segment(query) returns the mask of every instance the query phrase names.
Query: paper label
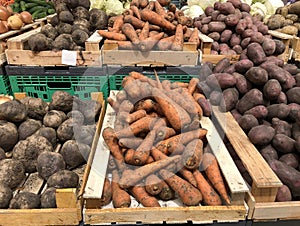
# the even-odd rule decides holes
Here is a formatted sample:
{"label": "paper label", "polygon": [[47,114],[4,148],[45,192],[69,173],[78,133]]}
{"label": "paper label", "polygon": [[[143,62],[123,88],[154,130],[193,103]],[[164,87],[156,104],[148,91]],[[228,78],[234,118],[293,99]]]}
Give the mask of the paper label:
{"label": "paper label", "polygon": [[76,66],[77,57],[77,53],[76,51],[62,50],[62,64],[64,64],[72,66]]}

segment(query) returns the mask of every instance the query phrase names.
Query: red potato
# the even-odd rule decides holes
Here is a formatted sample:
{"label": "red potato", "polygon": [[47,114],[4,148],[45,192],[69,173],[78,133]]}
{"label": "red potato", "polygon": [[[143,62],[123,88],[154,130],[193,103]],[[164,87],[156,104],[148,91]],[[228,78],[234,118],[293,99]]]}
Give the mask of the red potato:
{"label": "red potato", "polygon": [[292,196],[290,190],[287,185],[281,185],[283,186],[279,187],[277,193],[275,201],[278,202],[283,202],[292,201]]}
{"label": "red potato", "polygon": [[236,83],[236,81],[235,77],[230,74],[226,73],[215,73],[210,75],[209,75],[206,80],[207,84],[211,87],[219,87],[222,89],[233,87]]}
{"label": "red potato", "polygon": [[279,159],[279,161],[281,161],[292,167],[296,169],[299,167],[299,155],[296,153],[286,153],[288,154],[283,154]]}
{"label": "red potato", "polygon": [[275,133],[278,134],[283,134],[289,137],[293,136],[292,135],[291,128],[292,130],[292,125],[288,122],[284,120],[280,120],[279,118],[272,118],[272,126],[275,130]]}
{"label": "red potato", "polygon": [[275,117],[280,119],[284,119],[288,117],[290,110],[290,109],[287,104],[273,104],[268,106],[267,107],[268,113],[267,118],[270,119],[274,118]]}
{"label": "red potato", "polygon": [[237,25],[239,21],[239,17],[234,13],[235,14],[230,14],[226,16],[225,21],[224,21],[227,26],[232,27]]}
{"label": "red potato", "polygon": [[254,66],[253,62],[248,59],[242,59],[244,60],[240,60],[234,64],[234,65],[236,72],[243,74],[245,73]]}
{"label": "red potato", "polygon": [[270,56],[274,53],[276,48],[276,44],[274,40],[269,38],[267,38],[263,41],[262,46],[264,51],[266,55],[266,56]]}
{"label": "red potato", "polygon": [[228,29],[226,29],[221,33],[220,37],[220,41],[224,43],[228,42],[231,38],[232,34],[232,30]]}
{"label": "red potato", "polygon": [[238,101],[239,97],[239,93],[237,89],[235,88],[227,88],[222,92],[223,98],[223,100],[220,105],[221,109],[225,111],[229,111],[233,109],[236,105]]}
{"label": "red potato", "polygon": [[249,130],[253,127],[258,126],[259,124],[258,120],[253,115],[249,114],[244,114],[246,115],[241,116],[238,121],[238,122],[240,126],[246,133],[250,131]]}
{"label": "red potato", "polygon": [[222,59],[217,63],[213,69],[213,73],[222,73],[226,68],[230,66],[230,60],[228,58],[224,58]]}
{"label": "red potato", "polygon": [[294,87],[290,89],[289,89],[286,93],[289,103],[295,103],[300,104],[300,87]]}
{"label": "red potato", "polygon": [[208,30],[211,32],[221,32],[225,30],[226,28],[226,24],[223,22],[215,21],[213,21],[209,23],[208,26]]}
{"label": "red potato", "polygon": [[266,118],[268,114],[268,108],[263,105],[258,105],[256,106],[255,106],[244,112],[244,115],[253,115],[256,119],[261,120]]}
{"label": "red potato", "polygon": [[291,153],[295,151],[295,140],[283,134],[275,134],[275,135],[272,140],[272,144],[273,146],[278,152],[283,153]]}
{"label": "red potato", "polygon": [[248,92],[248,91],[252,89],[252,84],[246,79],[244,75],[243,75],[239,73],[235,72],[231,74],[236,78],[236,85],[235,85],[238,90],[240,94],[244,94]]}
{"label": "red potato", "polygon": [[282,90],[281,85],[278,80],[274,79],[269,79],[265,84],[263,88],[263,93],[265,97],[269,100],[277,100]]}
{"label": "red potato", "polygon": [[235,8],[231,2],[223,2],[225,3],[221,3],[218,8],[218,9],[221,13],[226,15],[230,14],[234,14],[235,10]]}
{"label": "red potato", "polygon": [[275,134],[275,129],[270,126],[263,125],[259,125],[250,129],[249,134],[248,132],[248,137],[253,144],[256,145],[260,146],[267,145],[271,142]]}
{"label": "red potato", "polygon": [[260,67],[252,67],[245,73],[245,77],[252,83],[256,85],[264,85],[268,80],[268,72],[264,69]]}
{"label": "red potato", "polygon": [[250,60],[256,65],[258,65],[266,61],[266,55],[262,47],[259,43],[252,43],[248,45],[247,50],[247,55]]}
{"label": "red potato", "polygon": [[278,154],[275,148],[270,144],[266,146],[259,150],[259,151],[265,160],[268,162],[275,159],[276,160],[278,160]]}
{"label": "red potato", "polygon": [[245,94],[244,95],[238,102],[236,107],[238,111],[242,114],[253,107],[257,106],[258,105],[262,105],[264,104],[263,95],[261,91],[256,88],[253,88]]}

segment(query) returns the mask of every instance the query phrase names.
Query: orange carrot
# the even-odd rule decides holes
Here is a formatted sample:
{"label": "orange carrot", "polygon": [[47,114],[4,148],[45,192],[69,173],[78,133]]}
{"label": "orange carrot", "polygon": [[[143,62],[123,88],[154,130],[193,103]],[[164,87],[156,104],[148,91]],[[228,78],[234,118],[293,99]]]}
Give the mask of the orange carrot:
{"label": "orange carrot", "polygon": [[173,173],[167,170],[163,169],[162,168],[159,172],[162,177],[165,181],[178,195],[181,199],[184,204],[188,206],[194,206],[199,205],[199,204],[202,200],[202,195],[200,191],[191,184],[185,180]]}
{"label": "orange carrot", "polygon": [[170,49],[171,46],[175,38],[175,36],[174,35],[167,37],[163,38],[158,42],[156,46],[157,46],[158,50],[165,51],[169,49]]}
{"label": "orange carrot", "polygon": [[140,12],[137,6],[133,5],[131,7],[130,5],[130,9],[133,11],[133,15],[135,15],[138,19],[142,19],[141,18]]}
{"label": "orange carrot", "polygon": [[124,129],[125,126],[124,123],[123,123],[119,120],[118,119],[117,117],[114,123],[114,131],[116,132],[121,130]]}
{"label": "orange carrot", "polygon": [[176,131],[173,128],[165,126],[163,126],[159,128],[156,131],[156,140],[155,140],[156,142],[164,140],[169,138],[175,135],[176,135]]}
{"label": "orange carrot", "polygon": [[131,165],[135,165],[134,159],[133,158],[135,150],[130,148],[128,149],[124,152],[124,160],[127,164]]}
{"label": "orange carrot", "polygon": [[180,24],[179,23],[176,27],[175,37],[174,41],[171,46],[171,50],[176,51],[182,51],[183,49],[183,26]]}
{"label": "orange carrot", "polygon": [[140,8],[144,8],[149,4],[149,0],[139,0],[139,6]]}
{"label": "orange carrot", "polygon": [[176,81],[178,82],[173,82],[171,85],[171,89],[183,88],[187,88],[188,87],[188,83],[184,82]]}
{"label": "orange carrot", "polygon": [[118,144],[122,147],[130,148],[135,149],[142,143],[143,139],[139,137],[132,137],[128,138],[123,138],[119,139]]}
{"label": "orange carrot", "polygon": [[130,124],[146,116],[147,112],[146,114],[146,111],[141,109],[142,110],[135,111],[128,115],[129,116],[125,119],[125,123],[126,121],[129,125]]}
{"label": "orange carrot", "polygon": [[126,36],[124,34],[113,32],[108,31],[104,30],[98,30],[99,35],[100,35],[105,38],[119,41],[123,41],[127,40]]}
{"label": "orange carrot", "polygon": [[159,2],[160,1],[155,1],[154,8],[155,8],[155,12],[160,15],[164,17],[165,18],[167,18],[167,13],[165,9]]}
{"label": "orange carrot", "polygon": [[117,42],[118,46],[118,49],[121,50],[138,50],[138,47],[135,45],[130,41],[119,41]]}
{"label": "orange carrot", "polygon": [[184,168],[184,167],[180,169],[179,172],[183,177],[185,179],[195,187],[197,187],[197,183],[192,172],[186,168]]}
{"label": "orange carrot", "polygon": [[184,41],[188,41],[189,40],[192,33],[193,32],[191,28],[187,28],[184,32]]}
{"label": "orange carrot", "polygon": [[175,18],[176,20],[180,17],[185,15],[184,14],[182,10],[176,10],[175,13]]}
{"label": "orange carrot", "polygon": [[130,23],[134,28],[138,29],[142,29],[144,26],[145,22],[132,15],[126,15],[124,18],[124,22],[126,23]]}
{"label": "orange carrot", "polygon": [[171,84],[170,80],[163,80],[161,83],[164,90],[169,91],[171,90]]}
{"label": "orange carrot", "polygon": [[127,99],[125,100],[120,103],[119,110],[118,112],[129,112],[133,109],[134,105],[128,100]]}
{"label": "orange carrot", "polygon": [[[189,105],[190,104],[195,109],[197,114],[198,114],[199,118],[200,118],[200,120],[203,115],[203,111],[201,107],[195,100],[192,95],[192,94],[189,93],[188,89],[187,89],[183,88],[185,89],[180,89],[180,93]],[[191,111],[190,113],[192,114]]]}
{"label": "orange carrot", "polygon": [[195,27],[192,32],[188,40],[188,42],[195,42],[197,45],[198,46],[200,45],[199,32],[197,28],[198,27]]}
{"label": "orange carrot", "polygon": [[154,8],[154,1],[149,1],[147,6],[144,8],[152,11]]}
{"label": "orange carrot", "polygon": [[141,16],[143,20],[148,21],[153,24],[156,25],[160,26],[162,28],[166,28],[164,29],[172,31],[176,29],[176,26],[171,23],[165,19],[162,15],[160,15],[153,11],[151,11],[147,9],[143,9],[141,12]]}
{"label": "orange carrot", "polygon": [[99,201],[101,207],[102,206],[108,205],[111,202],[112,198],[112,190],[110,180],[107,178],[105,178],[103,188],[102,195]]}
{"label": "orange carrot", "polygon": [[114,208],[121,208],[130,207],[131,204],[131,200],[130,196],[125,190],[120,188],[119,183],[119,175],[118,170],[113,170],[112,173],[112,180],[111,184],[112,192],[112,199]]}
{"label": "orange carrot", "polygon": [[140,101],[136,103],[135,107],[135,111],[142,110],[146,110],[144,111],[149,112],[153,110],[155,105],[154,101],[150,99],[143,99],[145,100],[140,100]]}
{"label": "orange carrot", "polygon": [[199,168],[201,162],[203,158],[203,143],[201,139],[195,139],[190,142],[187,145],[183,153],[182,158],[182,162],[184,166],[188,169],[194,169]]}
{"label": "orange carrot", "polygon": [[158,201],[155,197],[148,194],[145,189],[144,184],[140,183],[140,184],[134,186],[129,189],[130,192],[138,202],[139,202],[145,207],[160,207],[160,205]]}
{"label": "orange carrot", "polygon": [[150,78],[146,76],[141,73],[135,71],[131,71],[129,74],[129,76],[135,78],[135,79],[139,79],[140,81],[149,83],[151,86],[156,87],[156,82]]}
{"label": "orange carrot", "polygon": [[124,90],[120,90],[116,95],[116,100],[120,103],[121,103],[125,100],[127,99],[127,94]]}
{"label": "orange carrot", "polygon": [[170,98],[161,90],[157,88],[153,88],[152,90],[152,94],[154,98],[159,104],[164,114],[172,126],[176,131],[180,131],[183,127],[191,122],[191,119],[188,113],[180,106]]}
{"label": "orange carrot", "polygon": [[192,78],[191,79],[188,84],[188,88],[187,86],[188,91],[192,96],[195,91],[197,86],[197,85],[199,82],[199,78],[194,77]]}
{"label": "orange carrot", "polygon": [[112,27],[111,31],[114,32],[118,33],[120,32],[122,27],[124,23],[124,19],[123,15],[118,15],[114,21],[113,27]]}
{"label": "orange carrot", "polygon": [[141,41],[144,40],[149,37],[149,23],[150,22],[146,21],[143,28],[142,29],[141,33],[139,34],[139,38]]}
{"label": "orange carrot", "polygon": [[173,199],[175,197],[175,193],[171,188],[166,182],[162,180],[162,190],[159,194],[160,199],[161,199],[165,201],[167,201]]}
{"label": "orange carrot", "polygon": [[230,200],[227,192],[226,189],[222,175],[217,160],[214,155],[208,152],[206,152],[203,156],[203,161],[202,165],[205,170],[206,175],[209,180],[212,184],[213,186],[216,190],[221,196],[227,204],[230,204]]}
{"label": "orange carrot", "polygon": [[126,16],[130,15],[133,16],[133,11],[130,9],[125,9],[123,13],[121,13],[125,16]]}
{"label": "orange carrot", "polygon": [[121,170],[125,169],[124,158],[121,151],[119,144],[118,146],[118,141],[114,135],[115,131],[110,127],[107,127],[103,129],[102,135],[105,142],[108,147],[110,152],[113,156],[115,158],[116,164],[120,170]]}
{"label": "orange carrot", "polygon": [[171,22],[173,22],[175,18],[175,16],[173,12],[169,11],[168,13],[167,11],[166,19]]}
{"label": "orange carrot", "polygon": [[170,3],[168,6],[168,10],[174,13],[175,13],[176,9],[177,11],[177,7],[174,3]]}
{"label": "orange carrot", "polygon": [[146,164],[149,164],[154,162],[155,161],[152,156],[149,156],[146,162]]}
{"label": "orange carrot", "polygon": [[171,2],[171,0],[158,0],[159,3],[163,6],[168,6]]}
{"label": "orange carrot", "polygon": [[193,171],[193,174],[197,182],[197,186],[200,191],[201,191],[203,198],[204,203],[207,205],[214,206],[218,206],[222,204],[221,198],[220,197],[213,188],[207,181],[198,169],[197,169]]}
{"label": "orange carrot", "polygon": [[132,24],[128,23],[124,23],[122,27],[122,31],[126,36],[129,40],[131,40],[134,45],[138,45],[139,43],[139,39],[134,27],[133,26]]}
{"label": "orange carrot", "polygon": [[136,184],[141,180],[148,176],[148,175],[157,171],[169,165],[177,162],[180,160],[180,156],[172,156],[174,157],[169,157],[140,167],[133,170],[128,169],[124,171],[120,180],[120,186],[123,188],[127,188]]}
{"label": "orange carrot", "polygon": [[137,166],[138,165],[144,165],[146,162],[150,154],[150,151],[153,145],[155,139],[156,133],[156,131],[155,130],[151,130],[147,135],[141,144],[136,150],[134,154],[133,158]]}
{"label": "orange carrot", "polygon": [[140,1],[138,0],[133,0],[131,1],[130,2],[130,6],[134,6],[132,5],[139,7],[140,3]]}
{"label": "orange carrot", "polygon": [[152,50],[153,48],[157,43],[164,35],[164,32],[161,32],[156,35],[150,36],[147,38],[141,41],[140,42],[138,46],[139,49],[144,52]]}
{"label": "orange carrot", "polygon": [[145,182],[145,190],[151,195],[158,195],[162,190],[162,185],[164,184],[160,183],[163,181],[158,176],[154,174],[150,174],[150,175],[146,177]]}

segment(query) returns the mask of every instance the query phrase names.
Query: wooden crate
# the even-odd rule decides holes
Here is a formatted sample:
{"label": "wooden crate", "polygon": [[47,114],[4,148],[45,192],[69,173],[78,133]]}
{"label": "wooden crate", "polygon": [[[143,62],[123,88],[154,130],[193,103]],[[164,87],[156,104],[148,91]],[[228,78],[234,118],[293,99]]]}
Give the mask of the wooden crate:
{"label": "wooden crate", "polygon": [[[132,203],[130,208],[125,208],[115,209],[110,205],[100,208],[98,202],[101,197],[103,185],[109,158],[109,151],[100,133],[99,140],[90,171],[83,196],[84,203],[83,216],[85,224],[109,224],[113,223],[120,224],[133,224],[140,223],[144,224],[167,223],[185,223],[189,222],[198,223],[211,223],[215,221],[222,222],[237,222],[246,219],[247,209],[244,200],[245,195],[249,190],[237,169],[225,146],[215,128],[213,123],[209,118],[203,117],[201,123],[204,128],[208,129],[207,140],[219,163],[230,192],[232,202],[232,206],[201,206],[187,207],[177,203],[175,201],[161,202],[161,207],[157,208],[141,207],[132,197]],[[103,123],[102,129],[108,126],[113,127],[115,116],[115,111],[108,104]],[[117,91],[111,91],[110,97],[115,98]]]}
{"label": "wooden crate", "polygon": [[[56,189],[56,198],[57,208],[35,209],[0,209],[0,220],[1,218],[0,226],[8,226],[12,225],[17,226],[29,225],[33,226],[60,225],[78,225],[82,219],[82,203],[81,194],[85,179],[84,178],[84,170],[88,169],[91,163],[87,162],[87,164],[80,168],[76,169],[76,171],[79,175],[81,182],[81,186],[79,191],[73,188]],[[32,173],[27,177],[22,186],[22,191],[28,191],[39,194],[45,189],[45,182],[38,175],[38,173]],[[97,125],[96,133],[91,148],[90,155],[93,155],[98,139],[98,135],[101,129],[102,124],[105,112],[105,104],[102,93],[91,93],[92,98],[102,103],[102,108]],[[27,94],[23,93],[15,93],[15,98],[18,99],[24,98]],[[55,151],[59,150],[58,146]]]}
{"label": "wooden crate", "polygon": [[40,32],[41,27],[36,29],[20,35],[13,38],[8,39],[7,44],[8,49],[5,52],[8,64],[15,65],[38,66],[61,66],[65,65],[78,66],[102,66],[102,62],[99,47],[100,37],[96,31],[86,42],[84,51],[69,51],[65,50],[61,51],[46,51],[34,52],[28,49],[28,41],[29,37]]}
{"label": "wooden crate", "polygon": [[297,62],[300,62],[300,38],[295,36],[293,36],[293,39],[291,43],[292,43],[291,46],[291,51],[292,51],[291,55],[293,60]]}
{"label": "wooden crate", "polygon": [[282,184],[281,182],[255,147],[251,142],[230,113],[222,113],[218,111],[216,107],[214,107],[214,114],[231,143],[235,148],[236,153],[240,158],[250,175],[253,181],[250,192],[246,196],[246,200],[249,210],[248,219],[251,219],[255,221],[277,220],[300,219],[300,201],[282,202],[275,202],[277,191]]}

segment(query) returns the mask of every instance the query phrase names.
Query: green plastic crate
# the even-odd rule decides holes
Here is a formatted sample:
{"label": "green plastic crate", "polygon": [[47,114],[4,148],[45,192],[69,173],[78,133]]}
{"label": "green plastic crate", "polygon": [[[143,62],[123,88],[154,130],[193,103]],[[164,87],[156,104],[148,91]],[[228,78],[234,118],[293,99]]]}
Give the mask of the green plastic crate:
{"label": "green plastic crate", "polygon": [[11,95],[12,94],[11,89],[9,78],[7,75],[0,75],[0,94],[7,94]]}
{"label": "green plastic crate", "polygon": [[[201,67],[194,66],[196,67],[171,67],[161,68],[155,69],[161,81],[162,80],[169,80],[172,82],[180,81],[181,82],[189,82],[191,78],[196,77],[198,77],[198,72],[200,68]],[[110,67],[108,70],[109,82],[109,86],[110,90],[118,90],[122,89],[122,81],[125,76],[127,76],[130,71],[136,71],[155,79],[153,68],[135,67],[129,67],[115,68]]]}

